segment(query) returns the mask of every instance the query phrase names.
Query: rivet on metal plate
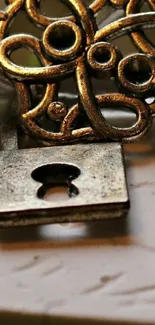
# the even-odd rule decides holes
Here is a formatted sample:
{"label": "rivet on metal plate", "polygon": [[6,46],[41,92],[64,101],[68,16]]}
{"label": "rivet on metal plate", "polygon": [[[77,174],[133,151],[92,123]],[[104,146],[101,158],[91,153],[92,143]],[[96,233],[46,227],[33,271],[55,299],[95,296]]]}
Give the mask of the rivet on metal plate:
{"label": "rivet on metal plate", "polygon": [[[5,226],[24,225],[121,217],[125,214],[129,206],[122,150],[122,143],[134,141],[144,135],[151,125],[155,107],[154,103],[148,104],[146,100],[150,95],[155,83],[155,73],[154,48],[142,32],[142,28],[155,26],[155,8],[154,1],[148,0],[150,11],[145,13],[140,12],[143,1],[109,0],[94,0],[89,6],[83,0],[71,0],[61,1],[72,11],[72,16],[61,18],[52,18],[42,15],[40,8],[40,1],[30,0],[7,0],[5,10],[0,13],[0,66],[7,77],[12,81],[15,86],[18,102],[18,117],[15,129],[6,128],[1,134],[2,149],[0,159],[0,225]],[[19,12],[23,10],[34,25],[43,31],[41,39],[25,34],[15,34],[7,36],[6,31]],[[117,110],[121,106],[135,112],[138,120],[130,127],[118,127],[110,125],[104,115],[103,110],[111,106],[117,115]],[[19,48],[28,48],[34,52],[39,62],[40,67],[26,67],[13,63],[11,54]],[[70,106],[64,101],[59,100],[59,94],[60,84],[70,76],[75,81],[77,92],[77,101],[74,105]],[[141,52],[123,57],[120,50],[110,41],[127,32]],[[100,28],[97,23],[98,15],[106,10],[107,6],[113,6],[117,9],[124,9],[124,17],[105,24]],[[104,86],[100,95],[96,95],[92,86],[92,77],[101,80],[105,78],[115,80],[118,91],[114,93],[105,93]],[[62,192],[66,194],[58,201],[56,193]],[[20,146],[22,136],[25,142],[30,144]]]}

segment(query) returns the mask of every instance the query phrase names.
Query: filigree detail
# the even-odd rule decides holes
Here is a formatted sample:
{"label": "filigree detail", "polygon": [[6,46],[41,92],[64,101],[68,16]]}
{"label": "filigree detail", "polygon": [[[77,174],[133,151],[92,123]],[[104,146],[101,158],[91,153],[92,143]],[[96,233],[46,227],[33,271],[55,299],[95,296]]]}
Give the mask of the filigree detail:
{"label": "filigree detail", "polygon": [[[143,1],[139,0],[94,0],[89,8],[82,0],[61,0],[73,12],[72,16],[61,18],[51,18],[43,16],[39,10],[40,0],[6,0],[7,5],[5,12],[0,12],[0,64],[6,74],[15,82],[20,110],[20,121],[25,131],[40,140],[45,144],[58,144],[80,140],[108,139],[128,142],[134,140],[144,134],[150,126],[155,107],[147,104],[145,100],[150,92],[154,92],[155,80],[155,48],[147,39],[141,29],[155,26],[155,0],[147,0],[151,11],[144,13],[139,12]],[[133,126],[126,128],[120,128],[109,125],[100,110],[100,105],[104,107],[111,106],[115,108],[121,105],[135,111],[137,115],[137,121]],[[7,28],[19,10],[25,10],[28,16],[34,24],[43,30],[43,35],[41,40],[29,35],[21,34],[5,37]],[[72,107],[66,107],[65,103],[57,102],[59,82],[69,76],[73,76],[76,82],[79,99],[78,103]],[[28,47],[34,51],[39,60],[41,67],[29,68],[16,65],[11,61],[10,56],[13,51],[21,47]],[[96,19],[96,14],[108,4],[124,8],[126,16],[98,30]],[[95,96],[91,83],[91,77],[101,78],[107,73],[115,79],[120,92]],[[110,40],[127,31],[140,52],[123,58],[119,50],[111,44]],[[44,95],[37,107],[32,107],[30,95],[30,84],[43,84],[47,87]],[[37,121],[45,113],[53,123],[60,123],[60,132],[47,131],[44,127],[39,125]],[[75,127],[73,122],[79,117],[83,109],[90,123],[90,127]],[[139,72],[135,76],[132,69],[136,66]],[[144,78],[140,79],[141,70],[142,68]]]}

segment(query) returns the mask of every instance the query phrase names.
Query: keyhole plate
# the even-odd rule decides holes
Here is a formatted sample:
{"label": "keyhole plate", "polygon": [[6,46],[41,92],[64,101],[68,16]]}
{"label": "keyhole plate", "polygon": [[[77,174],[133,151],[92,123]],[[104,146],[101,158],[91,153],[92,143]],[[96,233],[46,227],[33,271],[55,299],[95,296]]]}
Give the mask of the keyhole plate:
{"label": "keyhole plate", "polygon": [[[14,226],[38,224],[68,222],[120,217],[125,215],[129,205],[122,151],[122,146],[118,143],[97,143],[95,144],[82,144],[48,148],[38,148],[34,149],[2,151],[0,158],[0,226]],[[41,178],[41,174],[46,166],[73,166],[78,173],[76,175],[67,175],[70,182],[69,186],[73,185],[78,191],[78,195],[74,195],[66,200],[46,200],[38,197],[39,189],[43,186],[47,186],[54,182],[53,178],[50,179],[49,173],[46,181]],[[60,185],[62,185],[62,177],[60,177]],[[57,178],[56,186],[59,183]],[[62,176],[60,171],[57,173]],[[74,179],[69,178],[70,176]]]}

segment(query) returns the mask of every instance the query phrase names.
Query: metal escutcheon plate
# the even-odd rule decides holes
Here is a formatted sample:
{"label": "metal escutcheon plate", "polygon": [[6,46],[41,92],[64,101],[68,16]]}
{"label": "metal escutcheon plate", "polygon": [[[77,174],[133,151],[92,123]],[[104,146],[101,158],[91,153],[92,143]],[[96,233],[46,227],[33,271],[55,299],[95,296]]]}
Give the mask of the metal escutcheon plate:
{"label": "metal escutcheon plate", "polygon": [[[0,207],[0,226],[22,226],[35,224],[56,223],[92,220],[121,217],[125,214],[129,206],[128,194],[123,159],[122,148],[119,143],[111,143],[99,144],[85,144],[46,148],[2,151],[0,158],[0,196],[1,200]],[[67,198],[59,200],[57,200],[51,194],[50,201],[46,199],[46,192],[49,188],[53,191],[57,188],[65,187],[67,192]]]}

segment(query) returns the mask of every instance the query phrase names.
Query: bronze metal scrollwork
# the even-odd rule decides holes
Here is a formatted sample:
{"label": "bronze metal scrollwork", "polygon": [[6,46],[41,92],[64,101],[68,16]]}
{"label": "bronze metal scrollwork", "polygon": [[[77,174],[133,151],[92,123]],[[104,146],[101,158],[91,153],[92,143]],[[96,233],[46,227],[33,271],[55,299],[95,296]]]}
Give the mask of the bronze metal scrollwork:
{"label": "bronze metal scrollwork", "polygon": [[[14,81],[17,93],[20,110],[20,122],[26,132],[46,144],[62,144],[84,139],[91,140],[104,139],[126,142],[132,141],[138,138],[146,132],[150,126],[155,109],[154,105],[147,104],[146,99],[150,93],[154,92],[155,82],[155,48],[144,35],[143,28],[155,27],[155,0],[147,0],[150,7],[150,12],[141,13],[142,0],[96,0],[88,7],[83,0],[61,0],[72,11],[72,16],[61,18],[52,18],[42,15],[40,11],[40,0],[6,0],[6,10],[0,13],[0,64],[6,75]],[[120,128],[109,125],[100,109],[109,106],[116,110],[121,105],[135,111],[137,116],[137,121],[133,126],[126,128]],[[32,23],[42,30],[42,38],[38,39],[31,35],[19,34],[6,37],[6,30],[20,10],[25,10]],[[65,103],[58,101],[59,82],[72,75],[77,85],[78,101],[73,107],[66,107]],[[30,68],[14,64],[10,58],[12,51],[22,47],[28,47],[35,53],[40,63],[40,67]],[[91,83],[91,77],[101,78],[108,72],[114,78],[118,87],[118,92],[100,95],[94,95]],[[107,4],[124,9],[126,13],[124,17],[98,29],[96,21],[96,17],[99,11],[104,9]],[[124,33],[128,33],[137,47],[137,53],[124,58],[118,48],[112,44],[110,40]],[[44,84],[46,90],[40,102],[33,108],[30,93],[30,84]],[[90,126],[77,127],[75,122],[82,110],[86,113]],[[38,119],[46,114],[52,122],[50,130],[46,130],[42,125],[38,123]],[[60,130],[55,133],[52,129],[53,123],[59,123]],[[137,73],[133,73],[135,66]],[[143,73],[142,78],[138,77]]]}

